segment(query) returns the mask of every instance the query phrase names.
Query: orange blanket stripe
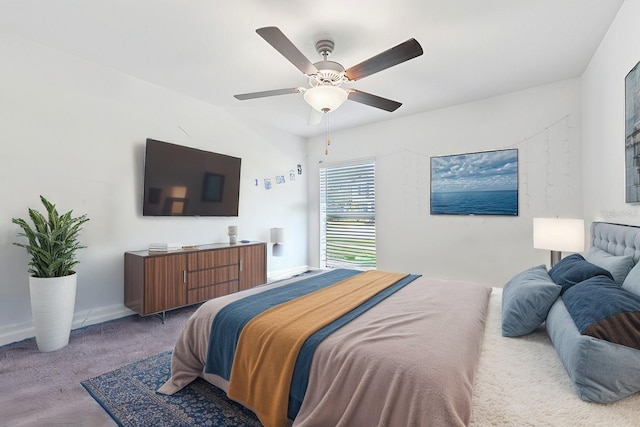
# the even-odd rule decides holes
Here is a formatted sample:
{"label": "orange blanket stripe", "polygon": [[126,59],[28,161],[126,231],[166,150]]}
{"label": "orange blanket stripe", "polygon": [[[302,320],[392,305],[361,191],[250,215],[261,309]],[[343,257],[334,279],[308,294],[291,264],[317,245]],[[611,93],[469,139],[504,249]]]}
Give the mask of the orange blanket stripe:
{"label": "orange blanket stripe", "polygon": [[265,427],[286,427],[290,383],[299,350],[307,338],[318,330],[355,308],[379,292],[392,285],[408,275],[370,270],[312,293],[279,305],[260,314],[248,322],[241,333],[233,362],[228,391],[228,396],[253,410]]}

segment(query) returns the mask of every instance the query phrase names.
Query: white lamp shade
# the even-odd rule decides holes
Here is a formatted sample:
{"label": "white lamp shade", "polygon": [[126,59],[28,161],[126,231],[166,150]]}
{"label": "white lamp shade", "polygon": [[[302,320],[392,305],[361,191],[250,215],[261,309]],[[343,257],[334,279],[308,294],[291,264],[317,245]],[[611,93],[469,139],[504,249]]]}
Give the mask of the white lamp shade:
{"label": "white lamp shade", "polygon": [[271,228],[270,231],[270,240],[271,242],[276,244],[280,244],[284,243],[284,228]]}
{"label": "white lamp shade", "polygon": [[333,111],[346,101],[348,94],[346,90],[335,86],[325,85],[327,86],[317,86],[306,90],[303,95],[306,102],[317,111],[324,112]]}
{"label": "white lamp shade", "polygon": [[579,252],[584,250],[584,220],[580,219],[552,218],[533,218],[533,234],[534,248],[563,252]]}

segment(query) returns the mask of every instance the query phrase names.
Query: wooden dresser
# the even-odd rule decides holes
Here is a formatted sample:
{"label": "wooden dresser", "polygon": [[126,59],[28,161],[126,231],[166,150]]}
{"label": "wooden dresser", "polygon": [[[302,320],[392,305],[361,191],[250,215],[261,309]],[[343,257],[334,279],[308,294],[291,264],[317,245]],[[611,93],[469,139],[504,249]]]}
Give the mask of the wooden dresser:
{"label": "wooden dresser", "polygon": [[209,299],[225,295],[266,283],[266,242],[248,242],[235,245],[223,244],[200,245],[196,248],[165,252],[158,252],[145,250],[126,252],[124,256],[125,265],[124,274],[124,301],[126,306],[142,316],[159,313],[164,316],[165,311],[205,301]]}

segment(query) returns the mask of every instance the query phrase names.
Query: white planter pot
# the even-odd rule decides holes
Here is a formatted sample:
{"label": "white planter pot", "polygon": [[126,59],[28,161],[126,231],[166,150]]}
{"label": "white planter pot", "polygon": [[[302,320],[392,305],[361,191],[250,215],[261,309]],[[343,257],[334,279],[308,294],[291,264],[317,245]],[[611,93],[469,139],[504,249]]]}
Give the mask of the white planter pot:
{"label": "white planter pot", "polygon": [[77,273],[68,276],[51,278],[29,277],[29,283],[32,313],[38,349],[42,352],[48,352],[60,349],[68,344],[74,312],[77,280]]}

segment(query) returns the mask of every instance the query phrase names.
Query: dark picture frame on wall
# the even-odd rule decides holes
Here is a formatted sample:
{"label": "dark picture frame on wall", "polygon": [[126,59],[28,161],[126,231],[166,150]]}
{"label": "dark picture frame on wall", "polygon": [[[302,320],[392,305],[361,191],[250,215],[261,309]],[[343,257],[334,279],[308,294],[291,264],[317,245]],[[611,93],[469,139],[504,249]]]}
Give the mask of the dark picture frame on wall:
{"label": "dark picture frame on wall", "polygon": [[431,157],[431,178],[430,211],[431,215],[489,215],[518,216],[518,149],[504,149],[498,150]]}
{"label": "dark picture frame on wall", "polygon": [[625,77],[625,201],[628,203],[636,203],[640,202],[640,69],[640,60]]}

